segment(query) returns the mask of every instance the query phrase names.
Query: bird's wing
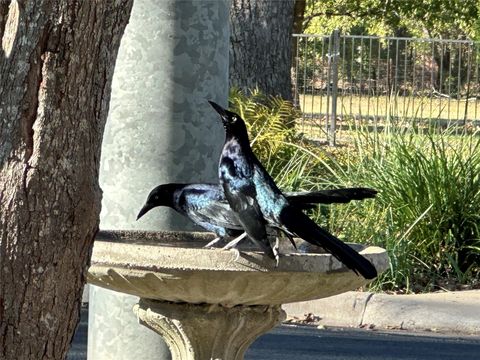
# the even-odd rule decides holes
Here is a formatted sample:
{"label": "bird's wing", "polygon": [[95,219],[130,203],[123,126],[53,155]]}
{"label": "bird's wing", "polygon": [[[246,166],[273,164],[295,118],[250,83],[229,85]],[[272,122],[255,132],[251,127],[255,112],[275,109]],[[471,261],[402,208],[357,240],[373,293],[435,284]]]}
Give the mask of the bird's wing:
{"label": "bird's wing", "polygon": [[[223,214],[223,209],[229,209],[228,205],[225,201],[225,197],[222,189],[219,184],[189,184],[177,192],[174,198],[174,207],[178,212],[187,217],[196,224],[209,231],[215,232],[219,236],[223,237],[229,232],[226,228],[229,223],[221,214]],[[222,209],[216,209],[218,203]],[[217,212],[220,215],[214,216]]]}
{"label": "bird's wing", "polygon": [[236,214],[239,221],[249,237],[269,255],[273,257],[273,253],[268,243],[264,217],[256,199],[256,190],[252,179],[253,175],[253,170],[251,165],[244,162],[242,158],[234,159],[227,156],[223,156],[220,161],[219,170],[225,195],[231,208]]}
{"label": "bird's wing", "polygon": [[207,222],[224,228],[233,229],[242,229],[241,224],[237,216],[226,201],[212,201],[206,206],[191,209],[189,212],[189,217],[197,219],[201,221]]}
{"label": "bird's wing", "polygon": [[260,212],[256,203],[256,190],[252,180],[253,172],[250,165],[241,161],[241,159],[233,159],[230,157],[222,157],[219,167],[225,196],[231,208],[236,212],[241,212],[247,210],[253,211],[258,209],[257,216],[262,217],[261,212]]}

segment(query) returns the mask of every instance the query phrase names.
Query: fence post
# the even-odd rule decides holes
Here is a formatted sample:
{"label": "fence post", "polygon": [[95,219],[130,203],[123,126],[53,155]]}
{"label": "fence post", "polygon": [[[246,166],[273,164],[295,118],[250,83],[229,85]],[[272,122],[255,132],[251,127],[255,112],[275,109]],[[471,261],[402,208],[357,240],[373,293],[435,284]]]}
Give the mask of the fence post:
{"label": "fence post", "polygon": [[332,92],[332,100],[330,121],[328,134],[328,138],[329,146],[335,146],[336,140],[336,128],[337,110],[338,88],[338,62],[339,54],[340,32],[338,29],[335,29],[331,36],[331,40],[333,43],[333,50],[331,55],[330,53],[331,61],[331,72],[332,76],[331,80]]}

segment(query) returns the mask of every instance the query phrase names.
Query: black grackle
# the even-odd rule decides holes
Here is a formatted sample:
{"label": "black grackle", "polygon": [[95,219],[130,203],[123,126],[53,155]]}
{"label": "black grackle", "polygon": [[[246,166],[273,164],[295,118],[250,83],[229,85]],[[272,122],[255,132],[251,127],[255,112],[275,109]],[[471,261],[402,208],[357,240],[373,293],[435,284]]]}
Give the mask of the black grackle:
{"label": "black grackle", "polygon": [[324,248],[357,274],[359,273],[368,280],[378,276],[375,267],[366,259],[350,247],[325,230],[321,228],[307,216],[289,202],[279,189],[271,177],[253,153],[249,141],[246,125],[239,115],[229,111],[210,101],[211,106],[220,114],[226,134],[225,142],[219,161],[219,178],[227,200],[250,239],[260,246],[270,256],[276,258],[278,263],[278,256],[267,238],[266,226],[280,229],[286,233],[299,236],[306,241]]}
{"label": "black grackle", "polygon": [[[236,215],[230,207],[226,199],[222,188],[219,184],[203,183],[193,183],[187,184],[175,183],[157,185],[150,193],[145,204],[137,215],[137,220],[153,208],[160,206],[166,206],[172,208],[182,215],[188,218],[201,227],[216,234],[218,238],[207,245],[212,245],[225,238],[240,236],[243,232],[242,227]],[[365,188],[341,188],[343,189],[324,190],[305,192],[297,192],[285,193],[289,202],[302,210],[311,209],[320,204],[347,203],[353,200],[361,200],[375,197],[377,190]]]}

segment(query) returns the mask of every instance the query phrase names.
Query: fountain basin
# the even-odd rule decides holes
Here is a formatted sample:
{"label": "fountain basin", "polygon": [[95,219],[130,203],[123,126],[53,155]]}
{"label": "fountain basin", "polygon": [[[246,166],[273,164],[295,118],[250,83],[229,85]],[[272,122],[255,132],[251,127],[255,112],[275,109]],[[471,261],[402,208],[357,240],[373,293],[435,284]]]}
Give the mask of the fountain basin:
{"label": "fountain basin", "polygon": [[[347,268],[329,253],[298,253],[291,247],[285,246],[280,249],[283,254],[277,267],[274,261],[261,253],[246,247],[240,248],[241,251],[203,248],[214,236],[210,233],[182,232],[106,231],[101,231],[97,236],[87,277],[89,283],[106,288],[138,296],[147,299],[195,304],[219,304],[226,307],[232,307],[238,305],[278,305],[286,303],[322,298],[334,295],[358,288],[370,282]],[[388,258],[385,250],[379,247],[354,245],[361,254],[371,261],[379,273],[388,268]]]}

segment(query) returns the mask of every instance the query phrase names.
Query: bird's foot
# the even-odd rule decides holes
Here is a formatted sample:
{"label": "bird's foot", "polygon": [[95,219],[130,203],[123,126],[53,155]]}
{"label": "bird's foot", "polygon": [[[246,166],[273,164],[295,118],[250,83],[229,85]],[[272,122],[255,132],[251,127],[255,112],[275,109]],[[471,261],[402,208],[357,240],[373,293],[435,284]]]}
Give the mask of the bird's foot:
{"label": "bird's foot", "polygon": [[247,236],[246,232],[244,232],[244,233],[231,241],[226,245],[222,248],[226,250],[227,250],[232,248],[236,246],[239,242]]}
{"label": "bird's foot", "polygon": [[223,238],[222,237],[218,237],[214,239],[204,246],[204,248],[212,248],[214,245],[223,240]]}
{"label": "bird's foot", "polygon": [[236,248],[231,248],[233,249],[229,249],[235,253],[235,257],[233,261],[236,262],[237,262],[240,257],[240,251]]}

